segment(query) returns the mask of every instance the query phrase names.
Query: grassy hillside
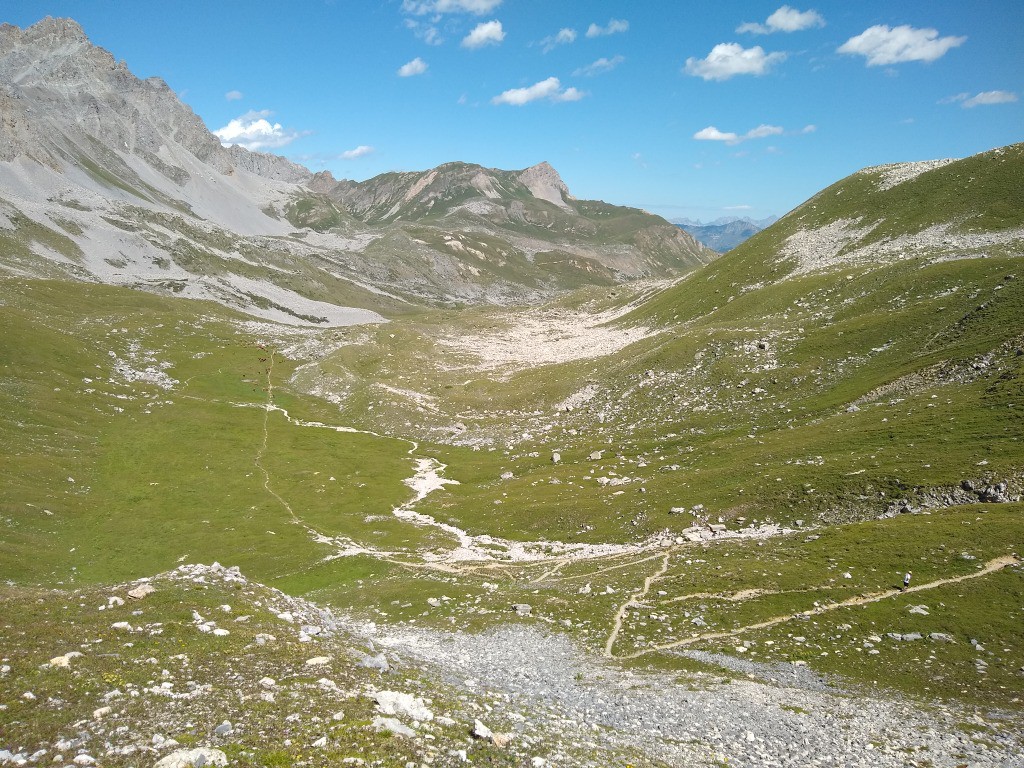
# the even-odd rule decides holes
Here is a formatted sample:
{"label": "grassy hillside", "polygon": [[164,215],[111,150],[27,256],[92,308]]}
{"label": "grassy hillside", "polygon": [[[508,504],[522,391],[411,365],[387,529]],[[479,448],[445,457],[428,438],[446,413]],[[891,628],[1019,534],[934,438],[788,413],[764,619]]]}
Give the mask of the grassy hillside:
{"label": "grassy hillside", "polygon": [[[995,204],[1019,147],[940,167],[878,193],[882,170],[846,179],[717,261],[671,284],[589,287],[542,308],[416,310],[383,325],[321,330],[256,325],[215,305],[79,283],[6,279],[0,283],[0,578],[10,585],[3,601],[20,612],[35,589],[92,590],[192,563],[220,561],[259,581],[380,624],[478,631],[513,621],[563,633],[617,665],[670,671],[695,686],[704,674],[737,676],[736,659],[754,660],[754,676],[803,664],[871,697],[882,687],[922,701],[956,701],[967,713],[1019,707],[1024,697],[1021,637],[1024,462],[1024,284],[1018,242],[1008,237],[987,248],[856,256],[868,240],[849,241],[850,257],[810,270],[785,250],[812,228],[885,215],[865,238],[913,236],[941,221],[916,209],[914,189],[952,190],[971,168],[981,202],[955,210],[960,231],[1014,232],[1014,219]],[[458,241],[498,271],[516,269],[498,241],[483,235]],[[554,267],[561,254],[537,254],[536,269],[586,269],[586,264]],[[914,570],[913,590],[898,591],[905,570]],[[964,728],[984,727],[966,713]]]}

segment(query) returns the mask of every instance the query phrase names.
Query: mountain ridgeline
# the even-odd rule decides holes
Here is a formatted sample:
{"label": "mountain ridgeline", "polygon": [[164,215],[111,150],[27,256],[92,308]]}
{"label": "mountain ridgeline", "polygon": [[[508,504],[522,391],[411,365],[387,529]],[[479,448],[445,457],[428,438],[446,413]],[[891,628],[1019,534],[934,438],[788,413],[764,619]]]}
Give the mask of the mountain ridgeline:
{"label": "mountain ridgeline", "polygon": [[40,276],[66,276],[221,302],[250,314],[293,323],[340,324],[373,318],[373,312],[401,312],[411,304],[529,302],[584,285],[609,285],[629,279],[674,276],[712,260],[716,255],[663,220],[639,210],[574,199],[555,170],[545,162],[521,171],[502,171],[454,162],[421,173],[387,173],[364,182],[338,181],[326,173],[316,174],[281,157],[224,146],[160,78],[139,79],[106,51],[91,44],[75,21],[47,18],[26,29],[0,25],[0,228],[6,246],[0,267],[11,273]]}

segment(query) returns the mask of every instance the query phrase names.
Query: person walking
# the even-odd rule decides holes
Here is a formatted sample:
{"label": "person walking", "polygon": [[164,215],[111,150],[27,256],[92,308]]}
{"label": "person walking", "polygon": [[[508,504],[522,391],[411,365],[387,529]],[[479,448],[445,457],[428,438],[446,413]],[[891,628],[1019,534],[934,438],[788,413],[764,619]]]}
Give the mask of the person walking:
{"label": "person walking", "polygon": [[905,591],[909,586],[913,574],[909,571],[904,574],[902,590],[900,591]]}

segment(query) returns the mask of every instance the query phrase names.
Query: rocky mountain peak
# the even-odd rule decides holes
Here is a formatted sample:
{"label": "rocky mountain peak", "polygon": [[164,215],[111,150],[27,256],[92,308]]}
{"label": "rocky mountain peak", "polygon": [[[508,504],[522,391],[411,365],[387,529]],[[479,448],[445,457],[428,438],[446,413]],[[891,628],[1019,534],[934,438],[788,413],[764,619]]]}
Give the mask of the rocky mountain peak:
{"label": "rocky mountain peak", "polygon": [[567,186],[558,173],[547,161],[543,161],[522,171],[518,176],[519,181],[529,189],[534,196],[552,203],[566,209],[570,208],[565,198],[575,199],[570,193]]}
{"label": "rocky mountain peak", "polygon": [[75,21],[69,18],[56,18],[48,16],[23,30],[15,26],[8,24],[0,25],[0,43],[6,43],[12,38],[23,44],[40,44],[48,46],[71,43],[88,44],[88,39],[82,27]]}

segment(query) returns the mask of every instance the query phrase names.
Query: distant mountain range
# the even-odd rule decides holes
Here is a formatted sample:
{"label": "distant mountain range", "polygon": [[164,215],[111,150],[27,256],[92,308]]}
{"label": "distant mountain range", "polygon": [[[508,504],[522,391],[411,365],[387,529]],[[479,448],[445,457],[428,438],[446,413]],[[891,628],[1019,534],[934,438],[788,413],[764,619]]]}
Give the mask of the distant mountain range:
{"label": "distant mountain range", "polygon": [[771,216],[756,221],[748,217],[722,217],[708,223],[686,218],[671,219],[670,221],[712,250],[722,253],[730,250],[772,224],[778,220],[778,216]]}
{"label": "distant mountain range", "polygon": [[108,52],[91,44],[76,21],[48,18],[24,30],[0,25],[0,243],[0,270],[23,276],[65,276],[217,301],[255,315],[295,323],[338,323],[354,316],[338,306],[387,311],[418,303],[502,303],[531,301],[577,287],[680,274],[714,259],[718,255],[659,217],[635,209],[575,199],[555,170],[545,162],[520,171],[502,171],[456,161],[424,172],[388,173],[363,182],[334,179],[329,173],[315,173],[284,158],[221,145],[202,122],[159,77],[140,81]]}

